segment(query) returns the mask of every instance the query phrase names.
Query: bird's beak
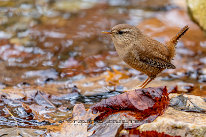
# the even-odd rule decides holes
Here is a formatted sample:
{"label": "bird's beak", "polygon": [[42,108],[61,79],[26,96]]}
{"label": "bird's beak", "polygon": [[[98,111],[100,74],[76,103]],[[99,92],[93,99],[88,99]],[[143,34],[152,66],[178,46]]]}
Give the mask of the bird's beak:
{"label": "bird's beak", "polygon": [[112,32],[110,31],[102,31],[102,33],[107,34],[112,34]]}

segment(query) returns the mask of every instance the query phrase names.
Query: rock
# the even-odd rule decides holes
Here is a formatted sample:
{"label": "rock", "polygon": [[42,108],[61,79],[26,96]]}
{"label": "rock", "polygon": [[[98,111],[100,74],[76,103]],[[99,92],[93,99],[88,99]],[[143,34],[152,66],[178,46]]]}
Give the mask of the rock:
{"label": "rock", "polygon": [[205,30],[206,30],[206,1],[204,0],[187,0],[187,4],[189,13],[193,20],[199,24],[199,26]]}
{"label": "rock", "polygon": [[6,128],[0,129],[0,136],[8,137],[11,136],[9,137],[13,136],[14,137],[14,136],[18,137],[22,136],[27,137],[31,136],[36,137],[44,134],[46,132],[42,130],[33,129],[29,128],[18,128],[18,129],[15,127],[11,128]]}
{"label": "rock", "polygon": [[[138,128],[140,133],[143,132],[155,131],[159,133],[163,133],[172,136],[190,137],[194,136],[198,137],[202,137],[206,136],[206,113],[204,112],[199,113],[193,112],[188,112],[180,111],[171,107],[169,107],[162,116],[158,117],[156,120],[151,123],[147,123],[142,125]],[[198,96],[188,95],[184,95],[184,97],[188,98],[187,103],[187,108],[194,107],[194,105],[191,105],[191,102],[200,108],[204,110],[205,110],[206,106],[206,103],[203,98],[202,98]],[[178,97],[177,94],[171,94],[170,97]]]}
{"label": "rock", "polygon": [[86,1],[78,0],[71,0],[69,1],[60,1],[55,3],[55,8],[59,10],[63,10],[71,12],[76,12],[83,9],[88,9],[94,6],[95,4],[95,2]]}

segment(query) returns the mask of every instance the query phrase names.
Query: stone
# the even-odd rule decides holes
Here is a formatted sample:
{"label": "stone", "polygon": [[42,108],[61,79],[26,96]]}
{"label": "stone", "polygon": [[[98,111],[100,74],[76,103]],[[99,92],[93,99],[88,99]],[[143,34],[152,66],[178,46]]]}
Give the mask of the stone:
{"label": "stone", "polygon": [[[159,133],[163,133],[172,136],[191,137],[195,136],[198,137],[202,137],[206,136],[206,114],[204,111],[200,113],[194,112],[187,112],[178,110],[172,107],[169,107],[162,116],[158,117],[156,120],[151,123],[144,124],[142,125],[138,128],[140,132],[155,131]],[[198,96],[190,95],[184,95],[184,97],[188,98],[186,106],[188,109],[194,107],[194,104],[203,110],[205,110],[206,106],[206,102],[205,102],[204,98]],[[176,97],[179,95],[175,94],[170,94],[171,99],[172,98],[176,96]]]}
{"label": "stone", "polygon": [[188,11],[193,20],[198,24],[199,24],[199,26],[205,30],[206,30],[206,1],[204,0],[187,0]]}

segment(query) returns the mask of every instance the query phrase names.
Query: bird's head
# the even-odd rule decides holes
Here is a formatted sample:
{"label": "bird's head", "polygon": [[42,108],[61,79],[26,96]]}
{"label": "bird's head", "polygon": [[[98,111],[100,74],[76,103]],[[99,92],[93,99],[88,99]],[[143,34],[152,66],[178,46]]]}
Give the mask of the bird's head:
{"label": "bird's head", "polygon": [[125,46],[131,45],[130,44],[130,43],[139,39],[142,35],[141,31],[137,28],[137,27],[126,24],[120,24],[115,26],[110,30],[112,31],[101,32],[103,33],[110,34],[114,43],[115,47],[120,46],[120,47]]}

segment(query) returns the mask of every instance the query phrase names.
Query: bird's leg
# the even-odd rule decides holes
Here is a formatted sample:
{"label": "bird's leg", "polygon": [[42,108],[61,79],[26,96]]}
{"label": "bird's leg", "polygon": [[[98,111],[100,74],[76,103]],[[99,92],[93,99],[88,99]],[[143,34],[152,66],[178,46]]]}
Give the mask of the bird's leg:
{"label": "bird's leg", "polygon": [[130,90],[140,89],[145,87],[148,83],[152,81],[152,80],[149,76],[141,85],[136,87]]}
{"label": "bird's leg", "polygon": [[148,77],[147,78],[140,86],[137,87],[141,87],[144,86],[145,83],[149,80],[151,79]]}
{"label": "bird's leg", "polygon": [[140,85],[141,88],[143,88],[149,84],[153,79],[149,77],[145,80],[146,81],[142,83],[144,84]]}

